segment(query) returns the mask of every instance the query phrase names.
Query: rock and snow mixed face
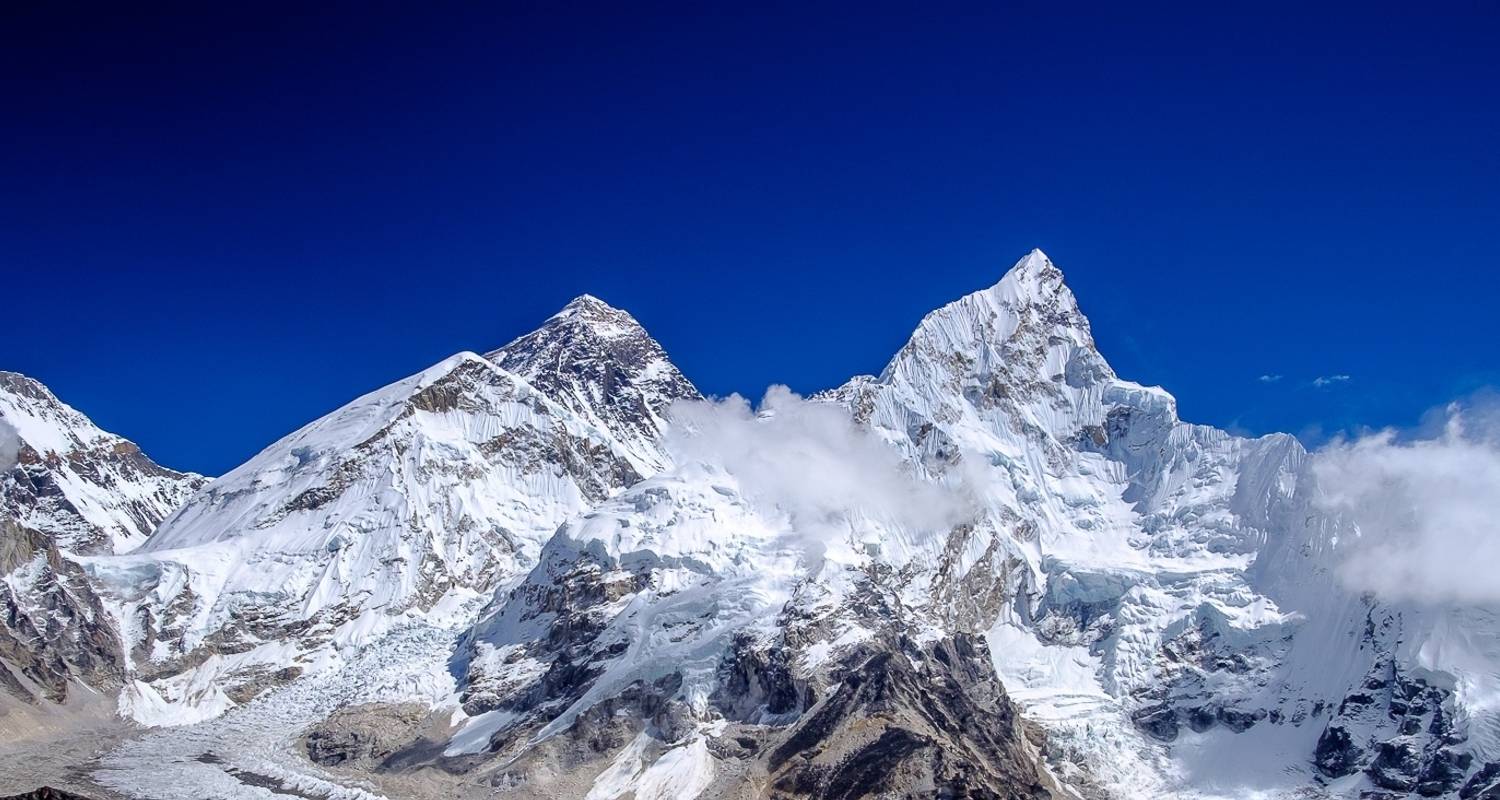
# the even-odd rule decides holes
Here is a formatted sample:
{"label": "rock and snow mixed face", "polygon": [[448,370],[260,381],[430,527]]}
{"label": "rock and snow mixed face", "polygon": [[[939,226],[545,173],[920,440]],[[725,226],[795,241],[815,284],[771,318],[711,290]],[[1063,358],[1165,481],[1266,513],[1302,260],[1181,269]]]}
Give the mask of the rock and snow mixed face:
{"label": "rock and snow mixed face", "polygon": [[[104,615],[126,632],[117,672],[131,676],[121,707],[147,724],[193,723],[262,696],[242,718],[316,721],[294,706],[332,686],[352,697],[426,704],[367,712],[420,730],[427,704],[452,720],[406,747],[382,737],[382,770],[450,776],[456,796],[507,787],[536,797],[735,797],[754,786],[774,796],[853,796],[864,785],[901,797],[953,791],[1000,797],[1355,797],[1364,791],[1479,796],[1500,780],[1500,624],[1493,609],[1393,603],[1341,587],[1337,565],[1361,530],[1320,500],[1319,472],[1293,437],[1244,438],[1180,421],[1171,395],[1115,376],[1058,268],[1036,250],[992,286],[930,313],[883,371],[805,400],[776,388],[757,409],[737,398],[705,402],[629,314],[581,297],[540,328],[483,357],[465,353],[367,396],[292,434],[190,498],[137,553],[83,557],[71,586],[99,587]],[[308,740],[319,764],[370,758],[364,710],[348,710]],[[341,679],[373,663],[395,674],[413,642],[423,642],[415,695],[388,681],[372,694]],[[297,772],[262,752],[256,774]],[[232,714],[186,744],[235,728]],[[1020,711],[1048,732],[1044,743],[1021,726]],[[451,646],[441,627],[468,628]],[[195,766],[227,786],[224,770]]]}
{"label": "rock and snow mixed face", "polygon": [[176,472],[154,464],[131,442],[100,429],[82,414],[60,401],[41,383],[17,373],[0,372],[0,686],[10,698],[30,704],[42,699],[63,703],[75,681],[95,690],[114,690],[124,678],[124,660],[116,629],[78,561],[83,554],[123,552],[138,547],[163,519],[205,480],[200,476]]}
{"label": "rock and snow mixed face", "polygon": [[[145,547],[128,557],[94,560],[88,565],[97,581],[108,589],[127,634],[138,678],[124,694],[123,707],[142,723],[189,722],[215,715],[274,684],[336,662],[340,648],[365,644],[408,616],[436,619],[463,613],[500,584],[532,567],[543,544],[563,521],[602,502],[659,464],[659,455],[644,450],[633,436],[653,425],[653,408],[622,403],[605,428],[485,357],[463,352],[404,380],[367,395],[291,434],[201,491],[164,522]],[[616,388],[638,401],[648,386],[652,403],[697,394],[685,381],[658,386],[657,376],[681,376],[662,361],[615,363],[622,328],[631,335],[631,352],[660,352],[636,323],[590,299],[576,303],[549,324],[570,342],[572,359],[602,347],[592,360],[607,374],[600,397],[613,401]],[[580,308],[607,318],[574,320]],[[536,336],[519,339],[545,349]]]}
{"label": "rock and snow mixed face", "polygon": [[[1474,759],[1465,743],[1474,723],[1429,673],[1432,662],[1395,643],[1426,627],[1412,610],[1386,608],[1340,588],[1331,575],[1339,537],[1358,533],[1313,505],[1306,451],[1288,435],[1246,439],[1180,421],[1170,394],[1118,379],[1094,346],[1086,321],[1054,264],[1034,251],[998,284],[931,313],[879,377],[857,379],[816,399],[842,405],[867,434],[902,455],[911,477],[966,499],[964,517],[939,525],[875,514],[855,500],[813,507],[790,486],[839,486],[798,472],[797,457],[817,471],[828,436],[790,442],[772,432],[780,413],[773,393],[754,420],[766,436],[739,435],[676,459],[678,466],[562,529],[524,584],[501,596],[460,659],[471,720],[453,752],[536,747],[606,700],[635,692],[637,729],[679,749],[723,722],[785,722],[809,711],[842,661],[893,626],[928,640],[984,633],[998,672],[1033,717],[1051,729],[1053,766],[1081,787],[1124,796],[1171,792],[1232,797],[1253,789],[1290,791],[1349,774],[1338,792],[1370,784],[1453,791]],[[1355,744],[1318,762],[1313,751],[1337,749],[1350,701],[1380,671],[1411,677],[1375,712],[1396,722],[1358,728]],[[679,408],[679,425],[702,426],[702,412]],[[819,535],[806,536],[798,514],[818,519]],[[1450,660],[1447,681],[1475,665]],[[1403,696],[1432,694],[1418,712]],[[1211,768],[1235,751],[1237,769]],[[778,465],[778,445],[795,455]],[[735,669],[760,664],[749,679]]]}
{"label": "rock and snow mixed face", "polygon": [[138,547],[165,517],[177,508],[190,493],[206,481],[203,477],[162,468],[148,459],[132,442],[98,428],[85,416],[62,402],[39,382],[17,373],[0,372],[0,507],[0,515],[50,535],[61,549],[74,554],[123,553]]}
{"label": "rock and snow mixed face", "polygon": [[642,473],[654,472],[664,465],[661,443],[666,411],[673,402],[684,399],[702,399],[697,390],[668,359],[662,348],[631,315],[589,295],[578,297],[537,329],[486,355],[489,360],[524,379],[535,388],[595,426],[612,434]]}

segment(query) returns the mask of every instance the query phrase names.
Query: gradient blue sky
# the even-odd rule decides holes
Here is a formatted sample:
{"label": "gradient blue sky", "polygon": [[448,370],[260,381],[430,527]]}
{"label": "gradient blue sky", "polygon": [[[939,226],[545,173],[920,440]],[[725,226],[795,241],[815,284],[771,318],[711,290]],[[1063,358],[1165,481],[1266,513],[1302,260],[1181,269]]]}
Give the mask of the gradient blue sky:
{"label": "gradient blue sky", "polygon": [[[1105,354],[1124,377],[1169,388],[1186,418],[1249,432],[1288,430],[1315,442],[1337,429],[1413,424],[1425,409],[1500,382],[1500,152],[1500,7],[1491,2],[1389,5],[1251,4],[1232,11],[1152,4],[739,4],[610,4],[347,5],[127,10],[63,4],[6,13],[0,50],[0,289],[7,335],[0,337],[0,368],[27,372],[167,465],[219,474],[286,432],[358,395],[463,349],[485,350],[531,328],[577,293],[590,292],[635,313],[705,392],[758,394],[774,381],[808,392],[881,367],[927,310],[994,281],[1030,247],[1043,247],[1066,272]],[[1333,374],[1350,378],[1319,389],[1312,381]]]}

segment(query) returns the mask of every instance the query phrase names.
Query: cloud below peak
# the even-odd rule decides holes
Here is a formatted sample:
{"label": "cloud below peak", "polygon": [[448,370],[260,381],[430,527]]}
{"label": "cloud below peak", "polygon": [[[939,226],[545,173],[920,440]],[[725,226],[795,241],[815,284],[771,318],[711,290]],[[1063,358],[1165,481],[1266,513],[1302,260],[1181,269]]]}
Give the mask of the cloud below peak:
{"label": "cloud below peak", "polygon": [[1454,405],[1445,410],[1446,422],[1439,432],[1426,438],[1408,439],[1389,429],[1353,440],[1334,441],[1314,454],[1312,467],[1319,487],[1316,503],[1326,510],[1344,515],[1359,527],[1360,537],[1346,548],[1339,567],[1339,578],[1352,589],[1372,592],[1388,600],[1438,604],[1495,604],[1500,602],[1500,470],[1500,417],[1481,409],[1467,409]]}
{"label": "cloud below peak", "polygon": [[958,522],[973,509],[961,492],[915,477],[895,450],[854,422],[845,406],[805,400],[783,385],[770,386],[757,409],[738,393],[722,400],[676,402],[670,410],[671,423],[665,446],[677,462],[695,461],[717,465],[735,477],[744,496],[767,511],[784,513],[797,535],[823,541],[847,531],[850,517],[860,516],[914,529],[943,529]]}

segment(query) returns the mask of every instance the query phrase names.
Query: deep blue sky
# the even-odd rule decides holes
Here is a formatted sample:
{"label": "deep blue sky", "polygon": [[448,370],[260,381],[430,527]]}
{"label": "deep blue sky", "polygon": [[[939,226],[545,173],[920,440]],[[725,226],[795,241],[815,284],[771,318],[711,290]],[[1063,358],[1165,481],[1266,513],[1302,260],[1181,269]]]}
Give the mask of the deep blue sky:
{"label": "deep blue sky", "polygon": [[[1347,427],[1413,424],[1426,408],[1500,382],[1500,60],[1497,4],[1436,2],[1379,8],[1246,5],[1236,12],[1135,4],[824,5],[702,4],[519,5],[281,8],[121,11],[66,4],[7,14],[0,26],[0,290],[8,334],[0,338],[0,366],[38,376],[68,401],[168,465],[218,474],[309,419],[458,350],[491,348],[530,328],[577,293],[591,292],[636,314],[704,391],[758,393],[774,381],[808,392],[881,367],[927,310],[994,281],[1031,246],[1042,246],[1065,271],[1106,355],[1123,376],[1171,389],[1185,418],[1257,433],[1283,429],[1317,438]],[[1319,390],[1310,381],[1336,373],[1351,379]]]}

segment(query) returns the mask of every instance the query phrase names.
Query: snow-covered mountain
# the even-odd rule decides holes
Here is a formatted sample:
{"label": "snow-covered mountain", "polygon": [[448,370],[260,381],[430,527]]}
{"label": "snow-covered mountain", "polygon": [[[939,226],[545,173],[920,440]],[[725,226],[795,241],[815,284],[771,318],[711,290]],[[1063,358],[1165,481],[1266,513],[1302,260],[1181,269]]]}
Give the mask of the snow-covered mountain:
{"label": "snow-covered mountain", "polygon": [[611,433],[643,472],[658,470],[664,463],[660,443],[668,407],[676,400],[701,398],[696,389],[669,360],[661,347],[630,314],[615,308],[588,294],[575,299],[536,330],[486,355],[489,360],[524,379],[542,393],[599,428]]}
{"label": "snow-covered mountain", "polygon": [[139,546],[165,516],[205,480],[201,476],[175,472],[152,463],[133,443],[98,428],[84,415],[62,402],[38,381],[16,373],[0,372],[0,685],[8,699],[30,704],[66,701],[75,684],[104,691],[118,688],[124,676],[123,656],[116,629],[78,561],[85,554],[123,552]]}
{"label": "snow-covered mountain", "polygon": [[85,416],[59,400],[42,383],[13,372],[0,372],[0,466],[5,468],[0,515],[50,535],[61,549],[76,554],[127,552],[139,546],[163,518],[180,505],[189,493],[206,481],[201,476],[177,472],[153,464],[133,443],[98,428]]}
{"label": "snow-covered mountain", "polygon": [[466,352],[366,396],[295,432],[194,494],[136,551],[77,556],[78,576],[122,634],[120,711],[149,726],[92,763],[92,780],[114,792],[139,797],[264,796],[267,791],[318,797],[746,798],[751,797],[1239,798],[1500,797],[1500,619],[1493,608],[1417,606],[1347,590],[1335,576],[1342,553],[1362,532],[1322,506],[1310,455],[1289,435],[1245,438],[1179,420],[1172,395],[1115,376],[1057,266],[1034,250],[996,283],[928,314],[879,376],[862,376],[806,400],[774,389],[757,410],[737,399],[705,401],[631,316],[585,295],[530,333],[483,357]]}
{"label": "snow-covered mountain", "polygon": [[[532,566],[545,541],[563,521],[604,501],[661,464],[660,456],[640,434],[657,424],[656,406],[698,393],[660,354],[660,349],[632,319],[592,298],[583,298],[507,349],[512,365],[537,366],[554,343],[566,346],[569,359],[598,368],[573,375],[539,372],[548,393],[483,356],[462,352],[411,377],[366,395],[289,435],[190,498],[136,554],[90,562],[93,576],[106,588],[126,632],[136,678],[122,697],[122,709],[147,724],[179,724],[211,717],[273,686],[338,662],[342,650],[366,643],[407,618],[441,619],[460,614],[505,581]],[[583,415],[551,398],[582,404],[583,391],[611,413]]]}
{"label": "snow-covered mountain", "polygon": [[[557,758],[587,713],[605,701],[638,738],[593,788],[619,793],[651,783],[657,763],[701,777],[727,771],[707,743],[745,729],[796,728],[795,721],[820,713],[849,670],[893,629],[932,640],[983,635],[998,675],[1032,719],[1049,729],[1049,764],[1080,792],[1124,796],[1244,796],[1247,789],[1456,792],[1476,759],[1494,759],[1486,740],[1494,718],[1442,686],[1488,682],[1484,647],[1459,650],[1448,635],[1442,680],[1431,677],[1434,661],[1403,641],[1434,641],[1411,609],[1394,609],[1341,590],[1331,572],[1338,537],[1358,534],[1310,506],[1306,451],[1289,435],[1245,439],[1179,421],[1169,394],[1117,378],[1100,353],[1058,268],[1034,251],[994,286],[931,313],[879,377],[862,377],[818,399],[842,404],[875,437],[900,452],[918,477],[959,487],[975,504],[959,525],[924,527],[854,508],[842,511],[837,536],[810,544],[784,506],[768,509],[747,498],[732,465],[683,462],[561,529],[526,582],[507,593],[466,642],[464,709],[475,717],[452,741],[450,756],[490,748],[510,759]],[[728,770],[776,772],[750,755]],[[1493,618],[1468,619],[1495,632]],[[1387,699],[1366,698],[1377,684]]]}

